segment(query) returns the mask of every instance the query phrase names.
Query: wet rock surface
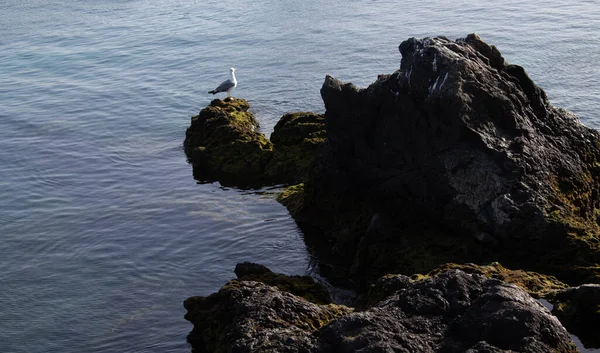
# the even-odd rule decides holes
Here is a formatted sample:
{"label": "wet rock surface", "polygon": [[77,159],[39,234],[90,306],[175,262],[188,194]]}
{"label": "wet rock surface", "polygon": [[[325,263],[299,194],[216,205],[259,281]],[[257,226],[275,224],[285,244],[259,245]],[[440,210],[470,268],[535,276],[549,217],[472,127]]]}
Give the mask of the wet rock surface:
{"label": "wet rock surface", "polygon": [[565,289],[560,291],[550,300],[554,305],[552,313],[556,315],[566,328],[571,332],[578,336],[584,345],[589,347],[600,348],[600,285],[596,284],[587,284],[576,287]]}
{"label": "wet rock surface", "polygon": [[304,181],[311,165],[318,150],[324,145],[326,140],[325,125],[325,120],[323,115],[309,112],[286,113],[278,122],[275,126],[273,132],[269,138],[274,145],[274,154],[272,159],[265,169],[268,178],[289,184],[300,183]]}
{"label": "wet rock surface", "polygon": [[246,281],[257,281],[268,285],[277,287],[280,291],[288,292],[295,295],[317,304],[328,304],[332,302],[330,295],[327,289],[323,284],[316,281],[311,276],[289,276],[282,274],[278,274],[274,273],[265,266],[253,263],[246,262],[237,264],[234,272],[239,280]]}
{"label": "wet rock surface", "polygon": [[600,171],[600,141],[598,132],[583,126],[573,114],[550,104],[543,90],[535,85],[520,66],[507,64],[496,48],[485,43],[475,34],[453,41],[443,37],[407,40],[400,45],[401,69],[390,75],[382,75],[369,88],[361,89],[328,76],[321,90],[326,109],[327,147],[319,156],[304,185],[303,206],[295,206],[294,215],[299,222],[322,231],[316,235],[322,245],[322,259],[333,259],[344,274],[358,283],[368,283],[387,273],[426,273],[445,263],[486,263],[498,261],[511,268],[522,268],[552,275],[569,284],[600,282],[599,199]]}
{"label": "wet rock surface", "polygon": [[350,308],[333,304],[319,305],[259,282],[234,280],[226,284],[219,292],[206,297],[193,297],[185,300],[186,318],[195,325],[188,338],[195,352],[465,352],[578,352],[566,331],[555,317],[538,302],[516,286],[475,274],[468,274],[459,270],[451,270],[415,282],[404,276],[403,284],[380,301],[363,311],[354,311]]}
{"label": "wet rock surface", "polygon": [[187,129],[184,146],[188,159],[193,165],[194,177],[201,182],[209,182],[218,181],[226,185],[245,187],[301,182],[305,179],[308,167],[313,160],[317,149],[324,143],[324,119],[322,115],[311,113],[289,113],[284,115],[275,127],[270,141],[259,130],[259,122],[249,110],[250,106],[247,101],[237,98],[227,98],[223,100],[215,99],[196,116],[191,118],[191,126]]}
{"label": "wet rock surface", "polygon": [[194,177],[200,181],[209,181],[222,180],[224,184],[243,184],[250,185],[260,183],[263,176],[263,170],[273,154],[273,145],[257,130],[259,125],[253,114],[248,111],[250,105],[243,99],[228,98],[224,100],[215,99],[196,116],[192,117],[190,126],[187,130],[184,145],[186,153],[194,168]]}

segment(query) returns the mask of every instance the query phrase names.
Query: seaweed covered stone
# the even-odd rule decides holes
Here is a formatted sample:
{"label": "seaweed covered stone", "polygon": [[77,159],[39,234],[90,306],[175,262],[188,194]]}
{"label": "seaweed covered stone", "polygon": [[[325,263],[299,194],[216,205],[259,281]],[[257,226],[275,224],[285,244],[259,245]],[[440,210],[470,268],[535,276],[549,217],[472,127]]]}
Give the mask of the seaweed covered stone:
{"label": "seaweed covered stone", "polygon": [[571,113],[550,104],[543,90],[534,84],[521,67],[507,63],[496,48],[473,34],[454,41],[443,37],[405,40],[399,47],[402,57],[400,69],[391,75],[380,75],[375,83],[363,90],[327,75],[321,90],[326,109],[327,143],[309,173],[302,197],[303,206],[295,205],[297,220],[322,232],[313,234],[328,246],[320,259],[341,259],[344,274],[366,284],[387,273],[426,273],[445,263],[488,263],[497,261],[511,268],[523,268],[555,276],[570,285],[600,281],[600,133],[586,127]]}
{"label": "seaweed covered stone", "polygon": [[313,277],[307,276],[289,276],[281,274],[277,274],[273,272],[265,266],[258,264],[246,262],[235,265],[235,273],[239,280],[248,281],[257,281],[268,285],[275,286],[280,290],[296,295],[316,304],[328,304],[332,302],[330,295],[327,289],[322,283],[315,281]]}
{"label": "seaweed covered stone", "polygon": [[259,123],[250,111],[248,101],[236,98],[227,98],[223,100],[215,99],[196,116],[191,117],[191,124],[186,133],[184,148],[189,160],[192,164],[195,178],[203,182],[219,181],[223,184],[242,187],[299,183],[306,179],[307,171],[320,147],[325,143],[324,119],[322,115],[307,112],[289,113],[285,114],[276,125],[270,141],[259,130]]}
{"label": "seaweed covered stone", "polygon": [[310,166],[318,149],[324,145],[326,140],[325,125],[325,120],[323,115],[309,112],[286,113],[278,122],[275,126],[270,138],[275,147],[273,157],[267,166],[265,172],[271,179],[283,181],[287,183],[300,183],[305,180]]}
{"label": "seaweed covered stone", "polygon": [[[185,301],[186,318],[195,326],[187,338],[195,352],[381,352],[386,351],[409,352],[520,352],[539,353],[546,352],[569,353],[578,351],[561,323],[544,307],[518,287],[477,274],[470,274],[454,269],[417,281],[405,277],[397,282],[401,284],[378,302],[360,311],[345,306],[332,304],[319,305],[260,282],[235,280],[229,282],[217,292],[207,297],[191,297]],[[259,266],[253,265],[244,269],[256,274],[269,272]]]}
{"label": "seaweed covered stone", "polygon": [[263,179],[263,170],[273,155],[273,147],[271,142],[261,133],[257,131],[259,125],[252,113],[248,111],[249,105],[245,100],[236,98],[229,98],[224,100],[215,99],[196,116],[191,118],[191,126],[187,129],[184,144],[185,151],[194,168],[194,177],[201,181],[210,181],[219,180],[225,183],[242,184],[257,184]]}
{"label": "seaweed covered stone", "polygon": [[[327,301],[317,295],[308,294],[312,290],[299,289],[311,282],[313,291],[321,292],[321,288],[311,280],[307,281],[305,276],[292,276],[276,275],[267,268],[257,264],[245,263],[236,265],[236,273],[240,279],[230,281],[217,292],[205,297],[196,296],[185,299],[184,306],[187,311],[185,318],[195,326],[187,338],[194,352],[307,352],[316,350],[318,342],[313,332],[337,317],[350,313],[352,309],[344,306],[332,304],[317,304],[310,301],[317,298],[317,302]],[[292,293],[305,296],[296,296]]]}

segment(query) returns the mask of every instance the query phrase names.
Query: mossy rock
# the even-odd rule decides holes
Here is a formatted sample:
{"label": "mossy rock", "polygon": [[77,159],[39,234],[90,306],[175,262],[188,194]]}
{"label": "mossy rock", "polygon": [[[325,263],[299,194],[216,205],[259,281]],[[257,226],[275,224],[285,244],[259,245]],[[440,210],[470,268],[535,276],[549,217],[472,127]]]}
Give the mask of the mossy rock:
{"label": "mossy rock", "polygon": [[187,130],[184,145],[186,153],[194,168],[194,177],[201,181],[211,181],[218,180],[228,184],[245,185],[260,184],[264,178],[264,168],[273,156],[273,145],[263,134],[257,131],[259,125],[253,114],[248,111],[249,103],[242,99],[231,98],[223,100],[215,99],[196,116],[192,117],[190,126]]}
{"label": "mossy rock", "polygon": [[[354,309],[341,305],[315,303],[329,301],[323,295],[324,287],[305,276],[288,276],[275,274],[264,266],[250,263],[236,265],[236,273],[241,279],[230,280],[217,292],[206,297],[200,296],[190,297],[184,301],[184,306],[187,311],[184,318],[194,325],[193,330],[187,335],[187,340],[192,346],[193,352],[230,352],[233,342],[244,342],[255,333],[261,334],[266,330],[294,333],[296,338],[304,338],[310,343],[312,333],[337,318],[351,313]],[[285,351],[280,348],[271,350],[263,348],[256,351]]]}
{"label": "mossy rock", "polygon": [[309,112],[286,113],[276,125],[271,136],[271,141],[274,145],[274,153],[272,159],[265,169],[265,173],[269,178],[286,183],[302,182],[306,179],[306,175],[318,149],[323,146],[326,140],[325,123],[323,115]]}
{"label": "mossy rock", "polygon": [[296,295],[316,304],[328,304],[332,302],[328,291],[324,285],[315,281],[311,276],[290,276],[274,273],[265,266],[253,263],[245,262],[236,265],[235,272],[239,280],[260,282],[272,286],[276,286],[279,290]]}
{"label": "mossy rock", "polygon": [[300,184],[294,185],[287,187],[277,195],[277,201],[286,207],[294,219],[299,212],[302,208],[304,204],[304,184]]}
{"label": "mossy rock", "polygon": [[227,98],[223,100],[215,99],[197,115],[191,118],[191,126],[187,129],[184,144],[185,152],[194,169],[194,177],[201,182],[219,181],[223,184],[244,187],[295,183],[303,181],[318,149],[326,142],[324,116],[308,112],[290,113],[284,115],[276,125],[270,141],[258,131],[259,123],[250,111],[248,101],[236,98]]}
{"label": "mossy rock", "polygon": [[569,287],[568,285],[560,281],[553,276],[522,270],[513,270],[505,268],[500,264],[496,262],[486,265],[478,265],[471,263],[460,264],[456,263],[446,263],[425,274],[411,274],[410,277],[400,274],[388,274],[381,277],[373,284],[369,288],[368,294],[366,298],[366,304],[371,305],[387,297],[396,291],[407,287],[413,282],[433,277],[450,270],[457,269],[470,274],[477,274],[500,280],[507,283],[513,284],[519,287],[535,298],[543,298],[548,299],[553,298],[556,293]]}
{"label": "mossy rock", "polygon": [[424,278],[433,276],[451,269],[459,269],[468,273],[474,273],[501,280],[518,286],[535,298],[546,298],[557,291],[565,289],[570,286],[560,281],[554,276],[542,274],[536,272],[526,271],[520,269],[514,270],[508,269],[496,262],[486,265],[478,265],[471,263],[464,264],[450,263],[445,264],[428,273]]}

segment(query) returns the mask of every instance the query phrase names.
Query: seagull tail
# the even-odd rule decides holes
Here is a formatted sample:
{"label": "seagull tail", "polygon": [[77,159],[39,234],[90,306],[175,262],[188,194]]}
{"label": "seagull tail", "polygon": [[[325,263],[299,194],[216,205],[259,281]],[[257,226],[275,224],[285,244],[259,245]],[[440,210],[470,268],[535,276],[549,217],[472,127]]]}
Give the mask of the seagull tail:
{"label": "seagull tail", "polygon": [[211,90],[213,91],[209,91],[208,93],[213,94],[213,95],[217,93],[216,90]]}

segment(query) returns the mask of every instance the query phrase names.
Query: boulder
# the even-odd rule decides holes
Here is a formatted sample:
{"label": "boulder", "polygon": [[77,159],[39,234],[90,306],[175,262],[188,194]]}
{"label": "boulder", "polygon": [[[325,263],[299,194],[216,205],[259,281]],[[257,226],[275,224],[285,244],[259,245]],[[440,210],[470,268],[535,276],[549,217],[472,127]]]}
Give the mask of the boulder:
{"label": "boulder", "polygon": [[556,293],[569,287],[568,285],[556,279],[555,277],[528,271],[507,269],[500,264],[496,262],[486,265],[478,265],[471,263],[462,264],[452,263],[444,264],[424,275],[420,274],[413,274],[409,277],[402,275],[397,275],[389,274],[380,278],[373,284],[370,287],[365,300],[369,303],[377,302],[389,295],[393,292],[404,288],[413,281],[434,277],[447,271],[456,269],[471,274],[476,274],[484,276],[488,278],[495,279],[517,286],[536,299],[548,299],[553,298]]}
{"label": "boulder", "polygon": [[328,244],[321,256],[321,262],[339,261],[344,274],[365,285],[386,273],[426,273],[445,263],[487,263],[498,261],[512,268],[521,268],[552,275],[571,285],[600,281],[600,228],[597,221],[600,210],[600,136],[597,131],[586,127],[571,113],[551,105],[542,89],[534,84],[522,67],[507,63],[497,49],[472,34],[463,39],[452,40],[442,37],[406,40],[399,47],[402,57],[400,69],[391,75],[380,75],[375,83],[364,90],[327,76],[321,90],[326,109],[327,143],[315,162],[304,185],[301,205],[295,204],[294,215],[298,222],[321,232],[310,232],[324,244]]}
{"label": "boulder", "polygon": [[468,274],[459,270],[452,270],[415,282],[404,276],[401,286],[373,306],[361,311],[335,304],[319,305],[259,282],[234,280],[226,284],[219,292],[206,297],[191,297],[183,303],[188,312],[185,317],[195,325],[188,339],[195,352],[409,352],[578,352],[565,329],[549,311],[517,286],[512,285],[476,274]]}
{"label": "boulder", "polygon": [[292,184],[303,182],[306,178],[307,173],[316,153],[325,143],[325,123],[323,115],[309,112],[299,112],[295,113],[286,113],[276,124],[269,140],[274,144],[274,155],[270,162],[267,166],[265,172],[268,178],[284,183]]}
{"label": "boulder", "polygon": [[453,263],[445,264],[430,272],[426,276],[430,277],[452,269],[459,269],[468,273],[475,273],[483,275],[489,278],[494,278],[504,282],[516,285],[536,299],[547,298],[552,296],[557,292],[569,288],[568,285],[560,281],[553,276],[538,273],[519,269],[514,270],[507,268],[496,262],[486,265],[478,265],[470,263],[464,264],[459,264]]}
{"label": "boulder", "polygon": [[600,327],[600,285],[594,284],[587,284],[576,287],[565,289],[560,291],[550,300],[554,305],[552,311],[569,331],[576,335],[586,347],[600,348],[600,337],[598,334]]}
{"label": "boulder", "polygon": [[191,124],[186,133],[184,148],[189,160],[193,164],[194,177],[201,182],[218,181],[226,185],[244,187],[299,183],[303,181],[317,151],[325,143],[324,120],[323,115],[305,112],[285,114],[276,125],[270,141],[259,130],[259,123],[250,111],[248,102],[238,98],[227,98],[223,100],[215,99],[196,116],[191,118]]}
{"label": "boulder", "polygon": [[191,126],[187,129],[184,147],[187,155],[193,166],[195,178],[200,181],[212,181],[219,180],[225,184],[242,185],[260,184],[263,178],[263,172],[273,153],[272,143],[261,133],[257,131],[259,125],[253,114],[248,111],[249,105],[244,99],[228,98],[224,100],[215,99],[196,116],[191,118]]}
{"label": "boulder", "polygon": [[315,281],[311,276],[290,276],[274,273],[264,265],[246,262],[237,264],[234,272],[239,280],[248,281],[257,281],[268,285],[277,287],[278,289],[295,295],[317,304],[328,304],[332,302],[330,295],[326,287],[322,283]]}

